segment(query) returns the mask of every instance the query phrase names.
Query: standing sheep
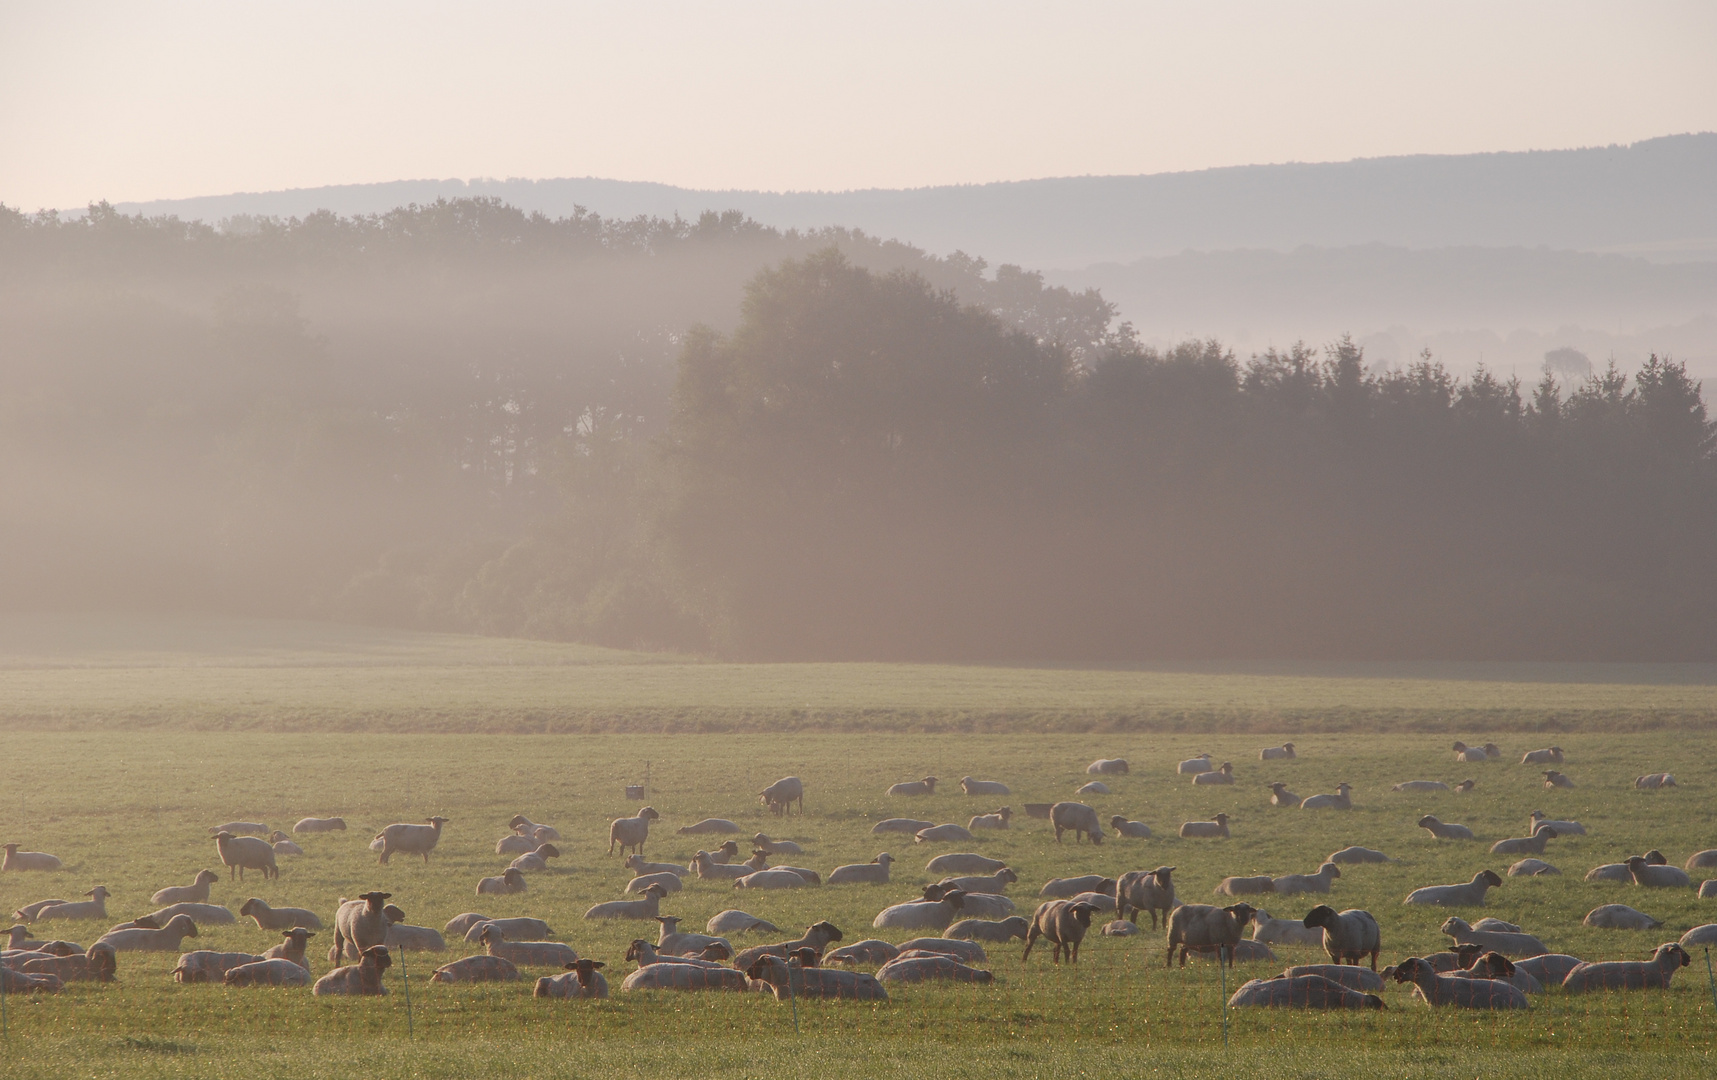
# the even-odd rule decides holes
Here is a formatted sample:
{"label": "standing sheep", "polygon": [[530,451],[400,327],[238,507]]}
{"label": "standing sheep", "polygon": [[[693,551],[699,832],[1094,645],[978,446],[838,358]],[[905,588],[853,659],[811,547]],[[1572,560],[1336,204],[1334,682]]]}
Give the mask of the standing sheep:
{"label": "standing sheep", "polygon": [[1319,905],[1311,910],[1303,921],[1304,928],[1322,928],[1322,946],[1334,964],[1359,964],[1369,954],[1371,970],[1377,971],[1377,958],[1381,948],[1379,927],[1377,921],[1369,912],[1359,909],[1349,909],[1338,913],[1328,905]]}
{"label": "standing sheep", "polygon": [[761,802],[776,816],[782,816],[790,812],[792,805],[797,802],[801,816],[804,812],[803,799],[803,783],[797,776],[789,776],[777,781],[759,793]]}
{"label": "standing sheep", "polygon": [[1098,909],[1091,904],[1077,901],[1053,900],[1042,903],[1035,911],[1028,931],[1022,961],[1026,960],[1039,937],[1047,939],[1054,947],[1053,960],[1058,965],[1064,955],[1073,963],[1077,963],[1080,944],[1089,928],[1092,914]]}
{"label": "standing sheep", "polygon": [[262,870],[265,879],[278,877],[274,850],[267,841],[254,837],[240,837],[223,830],[215,836],[219,857],[223,865],[229,867],[229,878],[236,877],[242,881],[244,869]]}
{"label": "standing sheep", "polygon": [[1095,809],[1085,804],[1073,802],[1059,802],[1052,805],[1050,818],[1054,828],[1056,841],[1060,843],[1064,832],[1073,830],[1077,842],[1082,837],[1088,837],[1095,846],[1103,842],[1103,830]]}
{"label": "standing sheep", "polygon": [[421,854],[425,865],[429,863],[429,854],[436,846],[441,836],[442,828],[449,820],[435,815],[422,824],[412,823],[398,823],[390,825],[376,835],[374,842],[380,842],[378,863],[388,865],[392,853]]}
{"label": "standing sheep", "polygon": [[374,891],[360,894],[356,900],[342,899],[336,913],[335,943],[331,951],[330,962],[340,966],[348,950],[356,963],[371,949],[385,946],[386,933],[390,920],[383,908],[383,902],[391,897],[390,893]]}
{"label": "standing sheep", "polygon": [[623,858],[630,847],[641,858],[650,822],[659,819],[660,815],[653,807],[645,806],[633,817],[616,819],[610,823],[610,847],[607,852],[612,855],[618,843]]}
{"label": "standing sheep", "polygon": [[1221,964],[1230,963],[1241,940],[1242,931],[1256,910],[1249,904],[1241,903],[1223,908],[1206,905],[1185,904],[1175,909],[1169,917],[1165,966],[1172,966],[1177,948],[1180,952],[1180,964],[1184,967],[1188,952],[1215,952]]}

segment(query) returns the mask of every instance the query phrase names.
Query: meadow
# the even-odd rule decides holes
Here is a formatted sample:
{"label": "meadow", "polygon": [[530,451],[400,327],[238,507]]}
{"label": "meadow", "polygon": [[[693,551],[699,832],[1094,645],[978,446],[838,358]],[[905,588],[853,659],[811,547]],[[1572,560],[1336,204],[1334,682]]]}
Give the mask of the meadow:
{"label": "meadow", "polygon": [[[1027,914],[1047,878],[1174,865],[1182,899],[1201,902],[1224,874],[1311,872],[1328,852],[1355,842],[1385,850],[1395,862],[1346,868],[1329,900],[1379,916],[1386,961],[1443,947],[1443,910],[1401,906],[1406,892],[1512,862],[1486,853],[1490,840],[1525,834],[1530,810],[1583,820],[1591,835],[1552,841],[1547,857],[1564,876],[1507,880],[1483,913],[1520,923],[1554,948],[1592,959],[1635,958],[1717,916],[1717,903],[1683,892],[1581,882],[1587,868],[1656,846],[1676,864],[1717,842],[1709,795],[1717,781],[1708,738],[1698,730],[1529,734],[1475,726],[1460,736],[1503,745],[1502,762],[1456,765],[1444,732],[1297,734],[1298,761],[1259,762],[1258,748],[1281,741],[1247,732],[810,730],[697,732],[669,724],[617,733],[516,734],[441,732],[366,731],[379,690],[355,676],[347,703],[323,682],[331,671],[438,671],[475,689],[507,654],[537,656],[532,668],[720,669],[725,665],[595,654],[533,643],[436,641],[322,629],[314,642],[277,631],[246,644],[241,633],[137,647],[136,640],[3,639],[8,768],[0,792],[0,834],[67,860],[62,872],[0,876],[5,908],[107,884],[112,922],[152,910],[149,893],[219,864],[207,826],[242,818],[286,828],[302,815],[344,815],[351,831],[299,838],[307,854],[283,859],[279,881],[220,882],[211,898],[234,909],[249,895],[331,914],[339,897],[384,888],[414,923],[438,928],[458,912],[540,916],[582,954],[606,961],[617,989],[632,937],[654,938],[654,924],[583,921],[588,905],[620,896],[630,874],[606,851],[608,820],[637,810],[622,790],[649,777],[646,801],[662,812],[645,854],[681,863],[711,838],[676,836],[676,827],[714,815],[806,846],[792,862],[822,871],[888,851],[897,857],[893,883],[752,893],[692,880],[662,906],[694,929],[723,908],[740,907],[790,932],[828,918],[852,940],[912,935],[870,930],[877,910],[915,895],[933,854],[969,848],[1007,861],[1021,876],[1011,895]],[[1668,992],[1540,997],[1526,1014],[1432,1011],[1392,986],[1383,1014],[1313,1015],[1221,1008],[1237,980],[1320,959],[1312,950],[1278,947],[1279,964],[1164,968],[1161,933],[1134,937],[1089,937],[1079,965],[1054,965],[1041,950],[1022,964],[1019,942],[990,948],[991,986],[893,988],[888,1003],[778,1002],[768,995],[624,994],[599,1002],[537,1002],[527,982],[473,987],[428,985],[430,969],[471,949],[406,955],[384,999],[315,999],[305,990],[239,990],[172,983],[173,955],[123,954],[117,985],[73,984],[56,997],[6,1000],[5,1076],[464,1076],[493,1071],[528,1075],[769,1077],[787,1068],[829,1076],[1230,1076],[1264,1066],[1279,1076],[1710,1075],[1717,1016],[1702,949]],[[1056,844],[1046,822],[1016,818],[1016,828],[953,847],[871,835],[875,820],[902,815],[962,823],[975,812],[1071,797],[1091,759],[1115,755],[1133,763],[1092,806],[1151,824],[1156,839]],[[215,731],[183,686],[184,717],[152,698],[147,723],[125,724],[91,706],[159,675],[163,688],[198,672],[218,678],[258,722]],[[559,827],[565,853],[519,897],[474,897],[475,881],[506,866],[493,847],[515,812]],[[1550,684],[1571,701],[1593,687],[1603,709],[1628,709],[1625,686],[1656,686],[1691,709],[1712,689],[1684,669],[1634,673],[1658,682],[1505,680],[1501,695]],[[1018,671],[1011,677],[1046,688],[1111,678],[1203,680],[1170,706],[1191,709],[1231,678],[1295,683],[1293,674]],[[438,813],[451,819],[432,859],[378,866],[366,843],[380,825]],[[1397,673],[1319,673],[1292,692],[1340,705],[1340,685],[1365,682],[1357,711],[1414,681]],[[1355,809],[1328,813],[1270,808],[1264,784],[1277,779],[1304,796],[1353,783]],[[1586,910],[1626,902],[1663,920],[1659,931],[1600,931],[1580,927]],[[1236,764],[1235,786],[1194,788],[1173,763],[1203,749]],[[788,773],[806,780],[806,815],[769,817],[754,793]],[[1578,788],[1547,792],[1519,754],[1554,740]],[[205,929],[194,947],[259,951],[276,938],[245,923]],[[58,678],[64,712],[45,720],[13,692],[35,674]],[[1178,840],[1177,824],[1222,810],[1233,817],[1231,841]],[[836,673],[873,691],[865,710],[936,681]],[[1438,842],[1412,823],[1425,812],[1470,825],[1483,842]],[[270,709],[315,700],[314,730],[269,729]],[[1473,793],[1395,794],[1395,781],[1477,779]],[[946,781],[934,797],[889,798],[888,784],[931,774]],[[955,783],[964,774],[1009,783],[1008,799],[966,798]],[[949,709],[991,669],[954,669],[944,684]],[[744,688],[743,672],[725,672],[735,711],[782,691]],[[1667,768],[1682,787],[1642,793],[1631,778]],[[106,926],[52,923],[55,934],[87,943]],[[1275,915],[1302,916],[1312,899],[1264,902]],[[430,701],[435,688],[402,673],[398,687]],[[1482,679],[1438,693],[1479,695]],[[448,718],[475,707],[443,702]]]}

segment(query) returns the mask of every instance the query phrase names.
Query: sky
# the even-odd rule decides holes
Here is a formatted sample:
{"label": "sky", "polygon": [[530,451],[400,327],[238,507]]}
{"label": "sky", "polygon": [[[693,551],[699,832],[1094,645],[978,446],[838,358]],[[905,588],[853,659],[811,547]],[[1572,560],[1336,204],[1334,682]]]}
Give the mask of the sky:
{"label": "sky", "polygon": [[0,203],[25,209],[406,179],[604,177],[708,189],[835,190],[1190,170],[1228,165],[1605,145],[1717,126],[1717,3],[1317,3],[891,2],[673,3],[89,2],[0,0]]}

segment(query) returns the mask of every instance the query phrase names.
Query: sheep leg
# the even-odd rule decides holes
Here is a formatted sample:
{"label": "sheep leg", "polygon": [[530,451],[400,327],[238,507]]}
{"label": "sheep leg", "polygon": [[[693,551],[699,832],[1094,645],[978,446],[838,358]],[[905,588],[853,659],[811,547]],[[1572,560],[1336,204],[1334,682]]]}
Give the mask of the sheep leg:
{"label": "sheep leg", "polygon": [[[1375,974],[1377,971],[1377,962],[1380,949],[1375,949],[1370,952],[1371,969]],[[1355,961],[1356,967],[1359,962],[1357,956]]]}
{"label": "sheep leg", "polygon": [[1034,925],[1029,932],[1024,952],[1022,956],[1022,963],[1029,959],[1029,955],[1036,941],[1040,935],[1035,925]]}

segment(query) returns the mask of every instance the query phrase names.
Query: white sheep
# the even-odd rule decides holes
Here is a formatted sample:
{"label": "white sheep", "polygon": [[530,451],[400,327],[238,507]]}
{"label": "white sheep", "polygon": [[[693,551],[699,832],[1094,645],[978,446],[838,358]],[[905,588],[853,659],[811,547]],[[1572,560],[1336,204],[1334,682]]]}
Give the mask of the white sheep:
{"label": "white sheep", "polygon": [[660,819],[660,814],[652,807],[647,806],[640,809],[636,816],[612,820],[610,828],[610,847],[607,853],[612,854],[617,843],[624,858],[628,847],[641,857],[643,846],[647,839],[649,825],[651,821]]}
{"label": "white sheep", "polygon": [[166,887],[153,894],[151,901],[155,903],[166,904],[181,902],[207,902],[210,894],[210,886],[218,880],[218,875],[207,869],[202,869],[196,875],[191,885]]}
{"label": "white sheep", "polygon": [[177,983],[202,983],[223,981],[226,972],[234,967],[262,962],[265,958],[256,954],[232,952],[228,953],[201,950],[181,954],[171,974]]}
{"label": "white sheep", "polygon": [[544,842],[532,851],[519,856],[510,864],[510,868],[519,871],[542,871],[548,869],[547,859],[558,858],[561,854],[560,849],[552,843]]}
{"label": "white sheep", "polygon": [[[672,956],[701,955],[710,950],[712,946],[719,947],[724,956],[732,956],[734,951],[730,942],[724,937],[678,930],[679,916],[656,916],[659,927],[658,940],[654,948]],[[763,924],[774,930],[772,924]]]}
{"label": "white sheep", "polygon": [[1064,832],[1074,831],[1076,843],[1082,838],[1089,838],[1094,846],[1101,845],[1104,835],[1100,820],[1095,809],[1085,804],[1074,802],[1057,802],[1051,807],[1050,818],[1054,829],[1056,842],[1060,843]]}
{"label": "white sheep", "polygon": [[844,934],[830,922],[820,921],[808,927],[801,939],[750,947],[733,956],[734,969],[744,970],[758,959],[765,956],[774,956],[784,959],[804,949],[810,949],[817,956],[821,956],[829,945],[844,938]]}
{"label": "white sheep", "polygon": [[1535,832],[1540,826],[1548,826],[1554,828],[1558,836],[1586,835],[1587,831],[1583,825],[1577,821],[1549,819],[1541,810],[1534,810],[1529,817],[1529,829]]}
{"label": "white sheep", "polygon": [[1717,867],[1717,849],[1708,849],[1697,852],[1688,858],[1684,866],[1686,870],[1691,871],[1704,868]]}
{"label": "white sheep", "polygon": [[706,818],[690,825],[684,826],[676,830],[676,835],[735,834],[741,832],[740,826],[736,823],[727,819]]}
{"label": "white sheep", "polygon": [[1554,876],[1560,875],[1561,871],[1550,863],[1534,858],[1529,858],[1518,861],[1510,866],[1507,872],[1508,877]]}
{"label": "white sheep", "polygon": [[429,982],[442,984],[519,981],[521,977],[515,964],[506,958],[485,953],[460,959],[437,968],[431,976]]}
{"label": "white sheep", "polygon": [[388,992],[382,981],[383,972],[393,963],[386,947],[378,945],[364,949],[358,964],[337,968],[316,981],[311,992],[316,996],[345,995],[380,996]]}
{"label": "white sheep", "polygon": [[1604,989],[1667,989],[1674,974],[1691,962],[1690,955],[1677,942],[1659,945],[1650,961],[1583,963],[1571,970],[1562,983],[1565,992],[1576,993]]}
{"label": "white sheep", "polygon": [[1374,994],[1356,991],[1321,975],[1283,976],[1266,979],[1253,979],[1242,985],[1228,1000],[1229,1007],[1281,1007],[1327,1009],[1383,1009],[1382,999]]}
{"label": "white sheep", "polygon": [[[528,831],[519,830],[498,840],[495,846],[495,854],[500,855],[516,855],[526,853],[534,850],[541,844]],[[371,845],[378,851],[378,845]]]}
{"label": "white sheep", "polygon": [[566,972],[562,975],[540,977],[535,984],[533,997],[551,999],[600,999],[609,997],[608,983],[600,971],[606,964],[585,958],[564,965]]}
{"label": "white sheep", "polygon": [[939,884],[945,888],[954,888],[969,893],[979,893],[1000,894],[1005,892],[1007,885],[1018,882],[1018,875],[1010,868],[1004,867],[991,875],[952,877],[945,878]]}
{"label": "white sheep", "polygon": [[1509,956],[1528,956],[1539,955],[1549,952],[1541,940],[1533,935],[1517,932],[1477,930],[1459,917],[1450,917],[1442,924],[1441,932],[1450,937],[1458,944],[1478,945],[1482,950],[1494,951]]}
{"label": "white sheep", "polygon": [[115,949],[98,943],[81,953],[76,952],[62,956],[40,956],[25,960],[19,965],[13,957],[8,957],[6,966],[16,968],[29,976],[50,975],[64,982],[82,981],[113,982],[117,968]]}
{"label": "white sheep", "polygon": [[515,940],[533,940],[553,937],[554,933],[544,920],[527,917],[497,919],[484,919],[469,925],[463,933],[464,941],[475,944],[480,943],[482,930],[491,924],[499,928],[509,938]]}
{"label": "white sheep", "polygon": [[427,866],[430,853],[436,846],[441,836],[442,827],[450,820],[439,816],[433,816],[424,823],[398,823],[389,825],[376,835],[375,841],[380,843],[378,863],[386,865],[393,853],[420,854]]}
{"label": "white sheep", "polygon": [[1566,757],[1561,747],[1554,746],[1546,748],[1530,751],[1523,755],[1520,764],[1524,765],[1533,764],[1562,764]]}
{"label": "white sheep", "polygon": [[886,794],[893,796],[925,796],[934,794],[935,785],[939,782],[935,776],[927,776],[919,780],[894,784],[888,788]]}
{"label": "white sheep", "polygon": [[1092,781],[1083,785],[1076,790],[1075,794],[1083,796],[1092,795],[1106,795],[1112,793],[1107,785],[1099,781]]}
{"label": "white sheep", "polygon": [[1652,790],[1678,786],[1673,775],[1668,773],[1656,773],[1639,776],[1635,779],[1634,786],[1639,789]]}
{"label": "white sheep", "polygon": [[[1588,883],[1603,881],[1611,881],[1629,883],[1633,880],[1627,861],[1618,863],[1606,864],[1595,867],[1585,875],[1584,881]],[[1661,852],[1654,849],[1646,852],[1642,857],[1648,865],[1666,865],[1667,860]]]}
{"label": "white sheep", "polygon": [[979,780],[966,776],[961,779],[960,784],[965,794],[969,796],[985,795],[994,796],[1007,796],[1012,793],[1006,784],[997,781]]}
{"label": "white sheep", "polygon": [[1298,807],[1303,800],[1296,794],[1289,790],[1283,782],[1272,782],[1267,785],[1272,793],[1270,800],[1271,805],[1279,807]]}
{"label": "white sheep", "polygon": [[39,909],[35,917],[36,921],[71,920],[107,920],[106,900],[112,893],[104,886],[98,885],[83,895],[93,898],[87,901],[55,904]]}
{"label": "white sheep", "polygon": [[500,876],[480,878],[475,890],[475,895],[512,895],[526,892],[528,887],[525,876],[519,870],[509,867]]}
{"label": "white sheep", "polygon": [[1241,903],[1226,907],[1186,904],[1174,909],[1168,921],[1165,967],[1172,966],[1177,948],[1184,968],[1188,952],[1215,952],[1220,962],[1226,964],[1232,960],[1243,930],[1256,910],[1249,904]]}
{"label": "white sheep", "polygon": [[290,961],[281,959],[265,959],[229,968],[225,973],[222,982],[229,987],[275,986],[298,987],[310,985],[312,975],[308,969]]}
{"label": "white sheep", "polygon": [[[721,935],[754,932],[779,932],[778,928],[772,923],[736,909],[727,909],[712,917],[705,926],[710,935]],[[832,873],[829,882],[833,883]]]}
{"label": "white sheep", "polygon": [[803,783],[798,777],[790,776],[777,781],[759,793],[760,801],[773,813],[780,816],[790,812],[792,804],[797,803],[801,816],[804,812],[803,799]]}
{"label": "white sheep", "polygon": [[146,916],[157,926],[163,925],[176,915],[183,914],[190,918],[199,926],[218,925],[229,925],[237,922],[237,918],[233,912],[221,905],[183,902],[166,906]]}
{"label": "white sheep", "polygon": [[1113,815],[1110,820],[1110,827],[1114,830],[1117,837],[1128,838],[1149,839],[1152,835],[1152,831],[1149,826],[1141,822],[1128,820],[1122,815]]}
{"label": "white sheep", "polygon": [[1330,893],[1332,880],[1342,877],[1340,869],[1334,864],[1327,862],[1322,864],[1315,874],[1291,874],[1276,878],[1274,882],[1274,891],[1281,895],[1293,895],[1303,893]]}
{"label": "white sheep", "polygon": [[1704,946],[1717,945],[1717,924],[1708,923],[1692,928],[1683,935],[1679,942],[1684,948],[1692,948],[1698,946]]}
{"label": "white sheep", "polygon": [[1376,850],[1358,846],[1350,846],[1331,853],[1325,861],[1341,865],[1353,864],[1382,863],[1391,861],[1385,853]]}
{"label": "white sheep", "polygon": [[1302,946],[1316,946],[1322,944],[1323,934],[1321,927],[1306,927],[1302,920],[1277,918],[1260,909],[1254,915],[1252,922],[1253,927],[1251,939],[1263,943]]}
{"label": "white sheep", "polygon": [[1626,860],[1630,876],[1635,884],[1643,887],[1664,888],[1691,888],[1691,877],[1684,871],[1673,866],[1649,864],[1642,856],[1635,856]]}
{"label": "white sheep", "polygon": [[869,966],[880,966],[898,957],[903,950],[881,939],[869,939],[833,950],[821,958],[824,964],[847,964]]}
{"label": "white sheep", "polygon": [[390,922],[387,929],[384,943],[391,948],[410,949],[429,952],[445,952],[447,947],[443,934],[429,927],[416,926],[399,922]]}
{"label": "white sheep", "polygon": [[263,960],[280,959],[289,961],[302,967],[308,972],[310,966],[307,956],[307,941],[316,934],[300,927],[283,930],[281,941],[260,954]]}
{"label": "white sheep", "polygon": [[899,833],[914,834],[924,829],[934,827],[936,823],[919,819],[903,818],[890,818],[877,823],[871,830],[873,835],[878,835],[888,833]]}
{"label": "white sheep", "polygon": [[1195,786],[1210,785],[1233,785],[1233,763],[1224,761],[1217,769],[1193,775],[1192,782]]}
{"label": "white sheep", "polygon": [[291,840],[287,833],[275,830],[268,838],[277,857],[284,856],[301,856],[305,853],[300,846]]}
{"label": "white sheep", "polygon": [[1264,748],[1260,752],[1260,760],[1274,760],[1293,759],[1297,757],[1294,743],[1289,742],[1277,747]]}
{"label": "white sheep", "polygon": [[1227,813],[1216,813],[1210,821],[1187,821],[1180,826],[1179,833],[1180,838],[1215,838],[1230,839],[1229,820]]}
{"label": "white sheep", "polygon": [[320,930],[324,924],[314,912],[302,908],[290,907],[273,908],[260,898],[250,897],[240,908],[239,915],[252,917],[260,930],[284,931],[296,927],[311,930]]}
{"label": "white sheep", "polygon": [[222,832],[227,832],[237,836],[253,835],[259,837],[266,837],[271,831],[267,824],[256,822],[234,821],[208,828],[208,832],[211,837],[215,836]]}
{"label": "white sheep", "polygon": [[1177,773],[1184,775],[1193,775],[1209,771],[1213,768],[1211,754],[1205,752],[1196,757],[1180,761],[1177,766]]}
{"label": "white sheep", "polygon": [[630,880],[623,891],[628,894],[638,894],[653,885],[659,886],[669,894],[683,890],[683,881],[678,874],[663,872],[637,876]]}
{"label": "white sheep", "polygon": [[1332,962],[1339,965],[1351,963],[1357,965],[1369,955],[1371,971],[1376,972],[1381,943],[1380,929],[1374,916],[1362,909],[1350,909],[1338,912],[1326,905],[1318,905],[1312,909],[1301,922],[1307,929],[1322,928],[1322,946]]}
{"label": "white sheep", "polygon": [[922,900],[893,905],[880,912],[873,921],[873,927],[880,929],[945,929],[961,914],[966,894],[956,890],[950,890],[935,900]]}
{"label": "white sheep", "polygon": [[294,834],[319,833],[333,831],[346,831],[347,827],[345,820],[340,817],[323,818],[307,817],[298,821],[293,828]]}
{"label": "white sheep", "polygon": [[594,905],[585,912],[584,919],[619,918],[646,920],[655,919],[659,914],[660,899],[667,894],[660,885],[652,885],[644,889],[639,899],[611,901]]}
{"label": "white sheep", "polygon": [[1515,961],[1516,971],[1528,973],[1543,985],[1561,985],[1568,973],[1583,962],[1579,957],[1566,954],[1546,954]]}
{"label": "white sheep", "polygon": [[974,832],[981,829],[1006,830],[1010,828],[1010,820],[1013,812],[1010,807],[1002,807],[992,813],[980,815],[974,815],[968,822],[967,829]]}
{"label": "white sheep", "polygon": [[1302,801],[1300,805],[1302,809],[1327,809],[1348,810],[1352,808],[1351,795],[1351,786],[1345,782],[1338,785],[1336,794],[1320,794],[1309,797]]}
{"label": "white sheep", "polygon": [[720,990],[744,991],[750,988],[745,972],[727,967],[708,968],[691,964],[670,962],[645,965],[632,972],[622,982],[621,989],[625,991],[644,990]]}
{"label": "white sheep", "polygon": [[59,898],[52,898],[37,901],[22,907],[14,911],[13,918],[26,923],[33,922],[38,912],[50,906],[68,903],[69,901]]}
{"label": "white sheep", "polygon": [[799,843],[789,840],[774,840],[763,833],[755,833],[752,839],[755,850],[761,850],[772,855],[796,855],[803,854],[803,848]]}
{"label": "white sheep", "polygon": [[932,859],[926,864],[926,872],[941,874],[958,873],[992,873],[1001,869],[1008,864],[1004,861],[990,858],[975,853],[966,852],[942,854]]}
{"label": "white sheep", "polygon": [[1502,885],[1502,879],[1493,871],[1487,869],[1479,872],[1467,883],[1423,887],[1412,892],[1404,899],[1403,903],[1443,906],[1483,906],[1487,889]]}
{"label": "white sheep", "polygon": [[575,951],[565,944],[549,941],[509,941],[503,932],[491,924],[483,928],[481,937],[488,955],[504,958],[516,966],[546,966],[560,968],[576,962],[579,958]]}
{"label": "white sheep", "polygon": [[957,842],[970,841],[974,839],[970,831],[957,824],[949,823],[935,826],[921,830],[914,834],[915,842],[923,843],[940,842]]}
{"label": "white sheep", "polygon": [[944,932],[946,937],[952,939],[1004,943],[1015,938],[1024,939],[1029,931],[1029,922],[1021,916],[1012,916],[999,920],[964,919],[950,925]]}
{"label": "white sheep", "polygon": [[361,893],[354,901],[341,898],[336,914],[335,943],[331,951],[330,962],[340,965],[348,951],[354,961],[360,961],[367,951],[385,944],[387,927],[391,921],[382,904],[393,894],[377,891]]}
{"label": "white sheep", "polygon": [[928,981],[990,983],[995,978],[991,972],[970,967],[951,957],[940,954],[902,956],[884,965],[876,972],[877,981],[885,984],[893,982],[912,983]]}
{"label": "white sheep", "polygon": [[17,843],[4,844],[4,856],[0,863],[0,871],[41,871],[48,872],[60,870],[63,865],[62,860],[56,856],[42,852],[20,851]]}
{"label": "white sheep", "polygon": [[759,958],[744,969],[749,977],[766,985],[779,1000],[803,998],[829,998],[849,1000],[887,1000],[887,993],[875,976],[864,973],[816,967],[805,968],[798,958],[786,959],[772,955]]}
{"label": "white sheep", "polygon": [[1419,793],[1424,792],[1445,792],[1450,790],[1449,784],[1439,781],[1414,780],[1394,784],[1391,789],[1392,792]]}
{"label": "white sheep", "polygon": [[229,868],[229,878],[236,877],[241,880],[246,869],[262,870],[265,879],[278,877],[274,850],[267,841],[256,837],[239,836],[223,830],[215,836],[220,862]]}
{"label": "white sheep", "polygon": [[732,881],[744,876],[753,870],[745,864],[725,864],[715,862],[709,852],[700,850],[693,857],[692,868],[700,880],[721,880]]}
{"label": "white sheep", "polygon": [[808,883],[803,876],[790,869],[774,868],[757,870],[736,879],[733,884],[734,889],[782,889],[803,887]]}
{"label": "white sheep", "polygon": [[1559,833],[1550,824],[1537,827],[1532,837],[1510,838],[1498,841],[1490,849],[1491,854],[1542,855],[1548,841],[1557,837]]}
{"label": "white sheep", "polygon": [[521,831],[539,843],[557,842],[563,839],[559,831],[551,826],[536,823],[521,814],[513,817],[509,822],[509,826],[517,831]]}
{"label": "white sheep", "polygon": [[1625,905],[1615,904],[1607,904],[1595,908],[1585,916],[1582,925],[1595,928],[1634,930],[1645,930],[1658,928],[1662,925],[1660,921],[1644,913]]}
{"label": "white sheep", "polygon": [[1474,979],[1438,974],[1425,959],[1410,956],[1392,972],[1395,980],[1402,983],[1414,983],[1425,1002],[1433,1006],[1450,1006],[1485,1009],[1522,1009],[1531,1008],[1526,995],[1511,983],[1493,979]]}
{"label": "white sheep", "polygon": [[893,860],[889,853],[883,851],[868,864],[849,864],[837,867],[831,871],[827,879],[828,884],[888,883],[890,878],[890,867]]}
{"label": "white sheep", "polygon": [[1213,894],[1231,896],[1250,895],[1275,892],[1274,879],[1269,875],[1258,876],[1232,876],[1223,878],[1213,889]]}
{"label": "white sheep", "polygon": [[1114,759],[1098,759],[1087,766],[1086,773],[1093,775],[1107,775],[1126,774],[1130,773],[1130,765],[1125,759],[1118,758]]}
{"label": "white sheep", "polygon": [[1445,823],[1433,815],[1426,814],[1415,823],[1438,839],[1473,840],[1475,836],[1470,828],[1463,824]]}
{"label": "white sheep", "polygon": [[1544,777],[1544,787],[1548,789],[1561,788],[1572,788],[1576,785],[1571,779],[1561,772],[1554,770],[1548,770],[1541,773]]}
{"label": "white sheep", "polygon": [[1489,760],[1490,756],[1482,747],[1470,747],[1462,741],[1456,741],[1453,745],[1453,751],[1458,762],[1465,763],[1483,763]]}
{"label": "white sheep", "polygon": [[1075,900],[1050,900],[1039,905],[1031,919],[1022,960],[1029,958],[1029,954],[1038,939],[1043,937],[1054,946],[1053,961],[1058,964],[1065,955],[1071,963],[1077,963],[1080,945],[1090,925],[1091,918],[1096,909],[1091,903]]}
{"label": "white sheep", "polygon": [[188,915],[179,914],[174,916],[158,929],[134,928],[111,931],[99,938],[97,943],[109,945],[117,951],[179,951],[184,937],[199,937],[196,925]]}

